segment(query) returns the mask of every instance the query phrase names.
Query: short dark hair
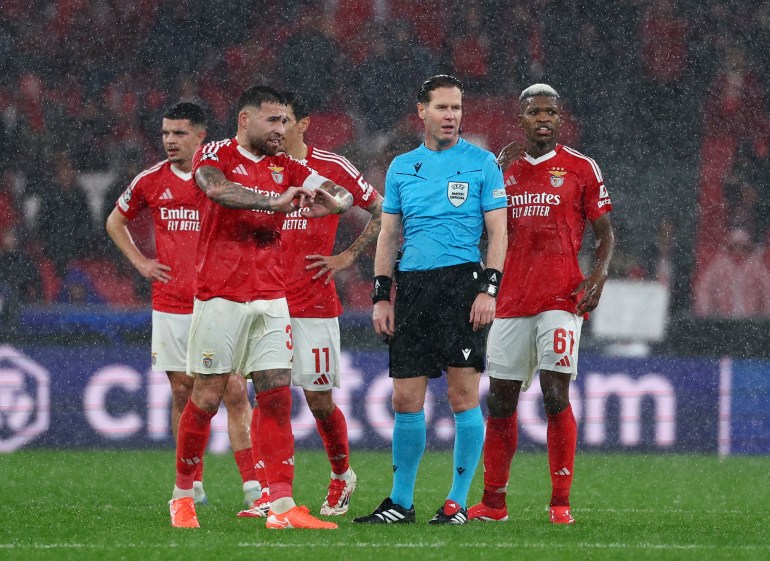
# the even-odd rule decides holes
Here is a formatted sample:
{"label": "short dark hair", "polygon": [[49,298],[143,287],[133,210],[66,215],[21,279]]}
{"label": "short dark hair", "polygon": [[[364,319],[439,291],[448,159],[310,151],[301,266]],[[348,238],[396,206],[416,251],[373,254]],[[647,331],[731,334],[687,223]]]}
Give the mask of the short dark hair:
{"label": "short dark hair", "polygon": [[252,86],[242,93],[238,100],[237,109],[238,114],[246,106],[251,106],[259,108],[264,103],[276,103],[282,105],[286,104],[284,97],[279,91],[267,86]]}
{"label": "short dark hair", "polygon": [[291,106],[296,120],[298,121],[309,116],[310,114],[309,106],[305,98],[292,91],[287,91],[282,94],[285,100],[286,105]]}
{"label": "short dark hair", "polygon": [[205,129],[207,126],[207,119],[204,110],[197,104],[189,102],[181,102],[167,108],[164,113],[162,118],[173,120],[189,120],[192,125],[199,126]]}
{"label": "short dark hair", "polygon": [[417,97],[418,102],[425,104],[430,102],[431,92],[439,88],[451,88],[456,87],[463,93],[463,88],[462,83],[454,76],[443,74],[432,76],[421,85]]}

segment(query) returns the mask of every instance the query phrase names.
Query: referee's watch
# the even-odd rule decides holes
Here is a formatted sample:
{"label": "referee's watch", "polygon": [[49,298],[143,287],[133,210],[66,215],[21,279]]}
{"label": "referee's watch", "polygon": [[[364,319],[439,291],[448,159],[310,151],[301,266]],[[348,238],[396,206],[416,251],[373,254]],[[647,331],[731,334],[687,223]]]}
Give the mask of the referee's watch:
{"label": "referee's watch", "polygon": [[497,297],[502,276],[502,272],[491,268],[487,268],[482,271],[481,277],[481,282],[479,286],[479,293],[484,293],[494,298]]}
{"label": "referee's watch", "polygon": [[482,284],[482,290],[478,291],[481,293],[484,293],[490,296],[495,297],[497,296],[498,291],[498,287],[490,284],[486,283]]}

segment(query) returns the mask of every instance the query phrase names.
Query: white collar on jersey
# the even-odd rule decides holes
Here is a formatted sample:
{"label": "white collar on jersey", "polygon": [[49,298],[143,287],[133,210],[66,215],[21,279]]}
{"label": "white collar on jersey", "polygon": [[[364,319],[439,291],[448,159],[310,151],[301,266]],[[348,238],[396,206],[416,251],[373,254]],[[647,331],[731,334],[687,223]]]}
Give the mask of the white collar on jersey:
{"label": "white collar on jersey", "polygon": [[537,165],[554,157],[558,154],[553,150],[537,158],[534,158],[527,154],[525,154],[524,159],[532,165]]}
{"label": "white collar on jersey", "polygon": [[185,181],[190,181],[192,178],[192,174],[188,172],[184,172],[175,167],[172,163],[170,166],[170,168],[172,172],[173,173],[180,178]]}
{"label": "white collar on jersey", "polygon": [[255,162],[257,162],[262,161],[260,160],[264,158],[264,156],[260,156],[258,157],[248,151],[240,145],[236,146],[240,154],[249,159]]}

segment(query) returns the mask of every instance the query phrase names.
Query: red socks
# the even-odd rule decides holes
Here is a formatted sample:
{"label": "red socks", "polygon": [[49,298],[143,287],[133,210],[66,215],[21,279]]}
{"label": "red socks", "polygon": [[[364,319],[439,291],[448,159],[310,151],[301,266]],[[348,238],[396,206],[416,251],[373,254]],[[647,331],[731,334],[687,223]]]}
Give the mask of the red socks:
{"label": "red socks", "polygon": [[508,418],[488,417],[484,447],[484,489],[482,499],[482,503],[488,507],[497,509],[504,508],[510,471],[511,463],[517,447],[518,436],[517,421],[517,412]]}
{"label": "red socks", "polygon": [[294,474],[294,439],[291,424],[291,390],[287,385],[261,392],[257,396],[259,410],[258,431],[258,444],[264,462],[270,494],[271,501],[285,497],[291,497]]}
{"label": "red socks", "polygon": [[331,415],[323,420],[316,419],[316,424],[318,432],[322,440],[331,465],[332,472],[337,475],[345,473],[349,468],[349,446],[346,419],[339,407],[335,407]]}
{"label": "red socks", "polygon": [[176,460],[177,471],[176,486],[181,489],[192,489],[196,471],[202,463],[205,450],[210,434],[211,420],[215,415],[217,411],[209,412],[198,407],[190,400],[185,407],[181,415],[178,432]]}
{"label": "red socks", "polygon": [[251,448],[247,448],[232,452],[242,479],[242,483],[255,480],[256,478]]}
{"label": "red socks", "polygon": [[574,470],[574,463],[577,441],[577,427],[571,405],[557,415],[548,415],[547,436],[547,443],[549,463],[552,485],[551,506],[569,506],[569,499]]}
{"label": "red socks", "polygon": [[259,407],[253,407],[250,428],[251,449],[253,466],[255,474],[255,479],[259,482],[262,489],[268,488],[267,477],[265,471],[265,466],[262,457],[259,442],[260,411]]}

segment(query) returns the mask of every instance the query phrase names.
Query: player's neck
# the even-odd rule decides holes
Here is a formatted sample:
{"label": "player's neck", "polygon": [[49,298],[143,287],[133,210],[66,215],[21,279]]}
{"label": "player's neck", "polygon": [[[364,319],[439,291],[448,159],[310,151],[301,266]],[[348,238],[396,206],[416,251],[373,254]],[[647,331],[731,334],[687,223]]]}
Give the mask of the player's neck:
{"label": "player's neck", "polygon": [[192,160],[187,160],[181,163],[177,162],[172,163],[171,166],[183,173],[187,174],[191,173],[192,167]]}
{"label": "player's neck", "polygon": [[290,156],[296,160],[302,161],[307,159],[308,151],[308,146],[304,142],[300,142],[295,145],[291,146],[285,146],[285,152]]}
{"label": "player's neck", "polygon": [[235,138],[239,146],[241,147],[258,158],[259,158],[265,155],[253,147],[247,139],[244,133],[243,137],[239,132]]}
{"label": "player's neck", "polygon": [[544,155],[549,153],[555,149],[557,143],[554,141],[546,144],[534,143],[528,143],[525,150],[528,155],[536,159]]}

